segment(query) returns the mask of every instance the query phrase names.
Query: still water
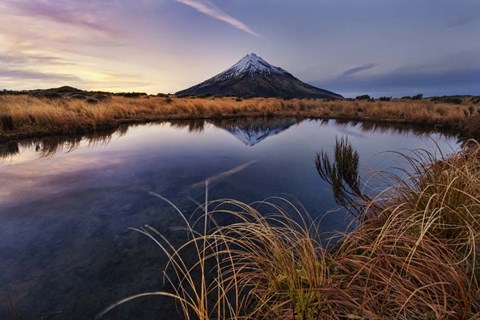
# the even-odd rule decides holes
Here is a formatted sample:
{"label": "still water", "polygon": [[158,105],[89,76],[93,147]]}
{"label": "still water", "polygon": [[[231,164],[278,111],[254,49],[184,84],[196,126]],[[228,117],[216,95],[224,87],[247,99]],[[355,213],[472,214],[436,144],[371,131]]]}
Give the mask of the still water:
{"label": "still water", "polygon": [[[129,228],[150,224],[173,241],[182,241],[183,234],[174,227],[182,226],[182,221],[172,208],[160,199],[150,196],[149,191],[159,193],[177,204],[184,213],[192,212],[205,197],[204,181],[210,177],[209,199],[232,198],[246,202],[261,200],[271,196],[282,196],[300,202],[313,218],[321,217],[320,228],[325,234],[344,230],[352,219],[343,212],[326,213],[337,207],[328,185],[321,180],[316,170],[314,161],[316,154],[322,150],[332,152],[336,137],[347,137],[360,155],[360,174],[365,177],[377,170],[402,165],[402,159],[397,154],[388,152],[419,148],[435,151],[435,144],[446,154],[460,148],[456,136],[407,126],[389,126],[366,123],[286,119],[237,120],[163,123],[124,127],[112,132],[82,136],[27,140],[0,145],[0,319],[91,319],[106,306],[120,299],[137,293],[164,289],[161,273],[165,258],[151,240]],[[103,319],[176,319],[175,304],[167,298],[154,297],[134,301],[119,307]]]}

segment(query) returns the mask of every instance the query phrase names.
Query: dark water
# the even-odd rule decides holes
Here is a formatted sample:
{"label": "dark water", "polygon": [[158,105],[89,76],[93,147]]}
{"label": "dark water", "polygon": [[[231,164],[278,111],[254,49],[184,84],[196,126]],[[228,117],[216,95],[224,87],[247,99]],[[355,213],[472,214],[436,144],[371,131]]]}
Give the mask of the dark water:
{"label": "dark water", "polygon": [[[183,234],[171,228],[182,225],[180,217],[164,202],[147,194],[149,190],[162,194],[178,205],[185,212],[191,212],[204,197],[203,181],[211,176],[210,199],[231,198],[249,202],[275,195],[293,197],[303,204],[311,216],[318,217],[336,207],[330,189],[318,176],[314,162],[315,154],[323,149],[331,151],[337,137],[347,136],[360,155],[361,174],[397,165],[401,158],[385,151],[420,148],[432,149],[436,142],[445,153],[459,148],[456,137],[446,134],[402,126],[385,126],[368,123],[348,123],[287,119],[258,119],[214,122],[179,122],[126,127],[116,131],[82,137],[53,138],[13,142],[0,147],[0,319],[46,319],[91,319],[106,306],[122,298],[141,292],[163,289],[162,268],[165,259],[153,243],[144,236],[128,229],[148,224],[154,226],[170,239],[181,241]],[[112,311],[105,319],[175,319],[175,305],[167,298],[147,298],[126,304]],[[345,229],[351,218],[341,213],[330,213],[321,220],[321,229],[326,232]]]}

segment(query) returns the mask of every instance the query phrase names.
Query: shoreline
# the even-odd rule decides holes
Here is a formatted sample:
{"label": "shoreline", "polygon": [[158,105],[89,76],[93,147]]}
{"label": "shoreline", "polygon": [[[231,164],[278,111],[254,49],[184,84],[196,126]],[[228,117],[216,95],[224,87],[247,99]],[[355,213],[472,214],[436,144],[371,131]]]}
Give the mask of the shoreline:
{"label": "shoreline", "polygon": [[300,99],[284,100],[272,98],[255,98],[240,100],[229,98],[165,98],[161,97],[143,98],[121,98],[117,97],[93,104],[64,98],[56,100],[34,98],[27,96],[4,96],[0,102],[7,102],[0,106],[0,143],[32,138],[86,134],[111,130],[125,125],[142,124],[164,121],[222,120],[248,118],[288,118],[370,122],[382,124],[408,125],[434,129],[450,130],[465,138],[479,138],[478,128],[480,123],[480,105],[466,103],[461,105],[438,103],[427,100],[414,101],[397,99],[390,101],[348,101],[306,100]]}
{"label": "shoreline", "polygon": [[457,126],[450,126],[445,124],[433,123],[404,122],[394,119],[355,118],[345,117],[323,117],[307,116],[289,115],[285,114],[283,115],[266,116],[262,115],[230,115],[219,117],[189,117],[155,118],[143,120],[127,119],[112,123],[108,123],[97,127],[80,127],[72,128],[71,131],[53,131],[30,133],[21,133],[8,136],[0,136],[0,144],[27,139],[37,139],[59,136],[70,136],[83,135],[97,133],[104,133],[110,130],[117,129],[123,126],[136,125],[141,125],[154,124],[160,122],[191,121],[195,121],[249,119],[260,119],[264,118],[268,119],[279,118],[295,118],[301,120],[332,120],[350,122],[363,122],[377,124],[414,126],[420,128],[425,128],[433,130],[446,130],[459,135],[460,137],[473,138],[462,134],[462,130]]}

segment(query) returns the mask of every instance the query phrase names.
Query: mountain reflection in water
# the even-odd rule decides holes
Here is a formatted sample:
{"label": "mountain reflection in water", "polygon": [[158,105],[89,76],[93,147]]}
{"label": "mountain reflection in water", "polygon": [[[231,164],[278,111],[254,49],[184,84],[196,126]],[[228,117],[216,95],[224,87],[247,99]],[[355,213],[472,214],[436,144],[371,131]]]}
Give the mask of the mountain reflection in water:
{"label": "mountain reflection in water", "polygon": [[[211,125],[225,130],[247,146],[254,146],[268,138],[281,133],[293,126],[301,123],[304,119],[290,118],[258,118],[213,119],[203,120],[180,120],[155,123],[158,124],[167,123],[176,128],[187,128],[189,133],[200,133],[204,131],[207,125]],[[0,145],[0,158],[7,158],[20,153],[20,149],[34,150],[38,157],[50,157],[59,152],[70,152],[78,148],[84,140],[90,146],[106,145],[110,142],[113,135],[123,136],[127,134],[129,127],[139,125],[125,125],[114,129],[104,130],[98,132],[80,135],[72,135],[45,137],[12,141]],[[340,131],[346,134],[354,134],[361,137],[358,133],[354,133],[350,128],[358,128],[362,133],[403,134],[413,134],[420,137],[436,132],[440,132],[447,136],[456,137],[455,133],[449,130],[435,130],[431,127],[413,126],[408,125],[342,120],[334,120]],[[323,119],[317,122],[322,126],[328,125],[331,120]]]}
{"label": "mountain reflection in water", "polygon": [[247,146],[253,146],[259,143],[269,137],[280,133],[290,128],[291,126],[300,122],[299,120],[291,118],[281,118],[277,119],[273,118],[259,118],[251,120],[239,119],[236,121],[229,120],[225,121],[217,121],[213,122],[214,125],[226,130]]}

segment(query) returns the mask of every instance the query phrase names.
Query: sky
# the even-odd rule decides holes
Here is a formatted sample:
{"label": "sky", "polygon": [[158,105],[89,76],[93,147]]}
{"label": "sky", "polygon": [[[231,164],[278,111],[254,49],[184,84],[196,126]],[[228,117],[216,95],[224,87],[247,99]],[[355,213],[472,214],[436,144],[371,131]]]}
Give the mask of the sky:
{"label": "sky", "polygon": [[351,97],[362,94],[377,96],[401,96],[422,93],[426,96],[462,94],[480,95],[480,0],[195,0],[0,0],[0,89],[23,89],[46,88],[68,85],[87,90],[118,91],[138,91],[150,93],[173,93],[196,84],[225,70],[247,54],[254,52],[272,64],[281,67],[307,83]]}

